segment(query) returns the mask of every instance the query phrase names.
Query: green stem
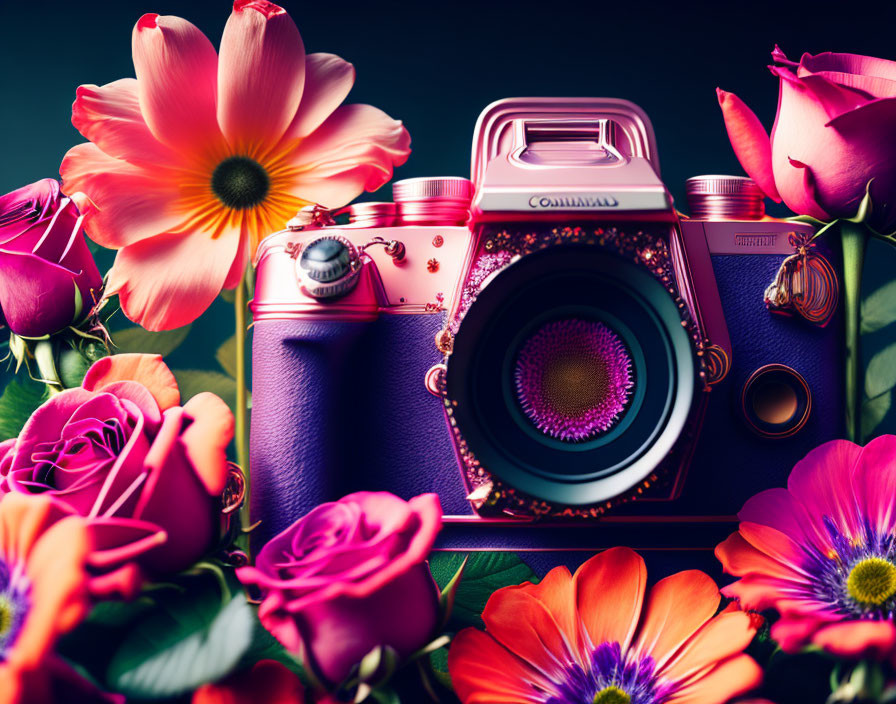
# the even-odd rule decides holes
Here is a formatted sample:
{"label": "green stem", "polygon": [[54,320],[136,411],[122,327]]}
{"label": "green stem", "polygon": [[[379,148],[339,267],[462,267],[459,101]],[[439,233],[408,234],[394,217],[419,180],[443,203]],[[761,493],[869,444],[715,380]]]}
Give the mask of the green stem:
{"label": "green stem", "polygon": [[858,443],[862,442],[861,413],[864,391],[862,369],[860,327],[861,319],[861,284],[864,260],[870,233],[865,225],[842,220],[840,224],[844,266],[843,275],[845,329],[845,348],[846,430],[848,439]]}
{"label": "green stem", "polygon": [[51,396],[60,393],[64,388],[59,376],[55,361],[55,349],[52,340],[39,340],[34,347],[34,355],[41,381],[46,384]]}
{"label": "green stem", "polygon": [[250,494],[248,402],[247,394],[246,363],[247,303],[247,278],[245,274],[243,279],[237,287],[234,304],[235,308],[236,390],[235,425],[235,438],[237,461],[243,472],[245,484],[244,502],[240,512],[243,530],[251,526],[249,512]]}

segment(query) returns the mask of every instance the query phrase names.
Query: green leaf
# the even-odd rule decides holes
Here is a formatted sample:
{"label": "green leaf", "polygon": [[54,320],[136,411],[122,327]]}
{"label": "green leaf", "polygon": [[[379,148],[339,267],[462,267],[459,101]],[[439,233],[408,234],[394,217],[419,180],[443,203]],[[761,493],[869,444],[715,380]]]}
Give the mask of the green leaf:
{"label": "green leaf", "polygon": [[865,374],[865,392],[868,398],[874,398],[893,388],[896,384],[896,342],[876,353],[869,362]]}
{"label": "green leaf", "polygon": [[187,337],[191,329],[191,324],[174,330],[155,332],[151,332],[136,326],[117,331],[111,334],[117,352],[132,353],[158,354],[164,357],[172,353]]}
{"label": "green leaf", "polygon": [[307,678],[303,667],[262,624],[255,615],[252,641],[249,648],[243,655],[239,665],[236,669],[240,670],[249,668],[256,663],[262,660],[276,660],[298,675],[307,684]]}
{"label": "green leaf", "polygon": [[[488,599],[495,590],[506,586],[515,585],[528,581],[537,582],[537,577],[532,569],[511,552],[490,552],[474,552],[469,554],[462,578],[456,590],[451,619],[449,623],[453,631],[468,626],[482,627],[481,614]],[[441,589],[445,588],[460,568],[467,556],[457,552],[434,552],[430,557],[430,568],[434,579]]]}
{"label": "green leaf", "polygon": [[441,591],[439,601],[441,615],[440,628],[444,628],[447,624],[450,618],[456,596],[456,593],[461,581],[468,558],[466,558],[461,564],[456,573]]}
{"label": "green leaf", "polygon": [[862,302],[861,317],[861,333],[865,334],[874,332],[896,321],[896,280],[892,280],[872,293]]}
{"label": "green leaf", "polygon": [[17,376],[11,379],[0,397],[0,440],[6,440],[17,436],[25,423],[36,409],[49,398],[49,390],[46,385],[21,376]]}
{"label": "green leaf", "polygon": [[222,373],[208,370],[173,370],[176,379],[180,390],[183,404],[198,393],[205,392],[211,392],[222,398],[233,411],[236,401],[236,383],[234,379]]}
{"label": "green leaf", "polygon": [[222,368],[231,378],[236,379],[237,375],[236,356],[236,338],[235,335],[225,340],[218,348],[215,355],[216,360]]}
{"label": "green leaf", "polygon": [[193,690],[205,683],[218,680],[231,672],[251,645],[256,620],[244,593],[240,593],[221,609],[219,595],[214,589],[193,589],[168,595],[159,605],[136,623],[122,642],[109,665],[107,680],[112,688],[128,697],[154,699],[176,696]]}
{"label": "green leaf", "polygon": [[869,440],[876,427],[881,423],[891,407],[892,401],[892,389],[877,397],[864,400],[862,407],[862,433],[865,441]]}

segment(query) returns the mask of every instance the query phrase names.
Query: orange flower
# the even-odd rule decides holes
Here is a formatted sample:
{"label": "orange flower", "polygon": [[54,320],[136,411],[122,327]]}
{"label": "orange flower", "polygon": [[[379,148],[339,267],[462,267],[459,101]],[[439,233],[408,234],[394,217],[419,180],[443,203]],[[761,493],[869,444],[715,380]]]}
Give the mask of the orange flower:
{"label": "orange flower", "polygon": [[488,632],[468,628],[456,635],[449,653],[449,669],[456,692],[464,704],[562,704],[568,702],[604,704],[719,704],[758,685],[762,677],[759,665],[742,652],[756,634],[757,617],[729,608],[716,616],[721,596],[713,580],[701,571],[684,571],[661,580],[646,594],[646,568],[641,556],[627,548],[612,548],[588,560],[573,575],[564,567],[555,568],[538,584],[527,583],[498,590],[490,598],[482,615]]}
{"label": "orange flower", "polygon": [[281,228],[302,207],[312,202],[338,208],[365,190],[375,190],[391,178],[393,167],[407,160],[410,138],[402,124],[370,105],[341,105],[354,81],[354,67],[333,54],[306,54],[299,31],[284,9],[265,0],[236,0],[217,53],[207,37],[190,22],[175,16],[144,15],[135,25],[132,42],[136,78],[79,87],[73,108],[72,123],[90,142],[72,147],[61,165],[64,191],[77,199],[89,235],[101,245],[119,250],[106,292],[118,294],[126,316],[151,330],[171,329],[191,322],[207,308],[223,288],[236,287],[260,238]]}
{"label": "orange flower", "polygon": [[0,704],[10,704],[22,701],[50,701],[42,694],[50,691],[46,665],[57,637],[72,628],[84,617],[88,608],[85,563],[89,548],[87,530],[81,518],[70,516],[50,499],[42,496],[6,495],[0,503]]}

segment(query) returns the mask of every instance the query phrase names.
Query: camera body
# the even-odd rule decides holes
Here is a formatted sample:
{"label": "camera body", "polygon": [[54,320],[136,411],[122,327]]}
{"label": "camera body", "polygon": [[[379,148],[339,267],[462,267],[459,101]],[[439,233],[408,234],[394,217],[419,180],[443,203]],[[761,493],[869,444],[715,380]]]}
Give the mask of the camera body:
{"label": "camera body", "polygon": [[262,522],[252,538],[263,544],[317,504],[356,490],[387,490],[406,498],[432,490],[439,494],[445,515],[442,549],[507,549],[541,554],[548,566],[582,551],[624,542],[635,547],[712,548],[749,495],[784,483],[792,466],[812,448],[841,434],[842,374],[837,287],[838,253],[812,241],[811,226],[763,217],[762,195],[747,178],[701,177],[687,183],[692,218],[681,217],[660,177],[654,134],[646,114],[630,102],[612,99],[524,98],[495,102],[481,114],[474,136],[472,182],[460,178],[412,179],[394,184],[395,203],[359,203],[349,209],[349,223],[336,224],[332,214],[311,207],[286,230],[267,237],[259,247],[253,314],[252,517]]}

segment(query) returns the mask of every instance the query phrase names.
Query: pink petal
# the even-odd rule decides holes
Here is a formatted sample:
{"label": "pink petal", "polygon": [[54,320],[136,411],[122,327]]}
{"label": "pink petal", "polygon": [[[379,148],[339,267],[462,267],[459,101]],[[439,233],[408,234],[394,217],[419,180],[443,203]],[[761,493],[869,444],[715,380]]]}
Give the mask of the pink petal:
{"label": "pink petal", "polygon": [[800,572],[795,569],[793,565],[775,559],[755,547],[742,536],[739,532],[735,532],[716,547],[715,554],[723,566],[725,572],[732,575],[741,576],[750,574],[792,581],[805,581]]}
{"label": "pink petal", "polygon": [[871,526],[875,528],[883,535],[891,534],[896,523],[896,454],[896,435],[882,435],[869,442],[862,450],[854,478],[857,494],[864,514]]}
{"label": "pink petal", "polygon": [[79,86],[76,92],[76,99],[72,107],[72,123],[84,137],[95,144],[107,155],[136,164],[155,163],[165,164],[179,161],[179,155],[159,142],[149,130],[141,112],[136,78],[124,78],[102,86],[90,85]]}
{"label": "pink petal", "polygon": [[883,659],[891,655],[896,647],[896,627],[891,621],[848,621],[821,628],[812,639],[813,643],[838,656],[854,659],[872,658]]}
{"label": "pink petal", "polygon": [[727,597],[735,599],[746,608],[761,611],[772,608],[782,599],[804,598],[808,586],[807,582],[797,582],[754,574],[748,574],[735,582],[723,588],[722,593]]}
{"label": "pink petal", "polygon": [[226,277],[223,287],[227,289],[234,289],[242,282],[245,275],[250,256],[249,245],[249,237],[244,233],[240,237],[240,242],[237,249],[237,254]]}
{"label": "pink petal", "polygon": [[717,95],[731,144],[739,161],[746,172],[767,196],[776,202],[782,202],[775,184],[772,166],[771,145],[768,135],[757,117],[744,102],[733,93],[729,93],[717,88]]}
{"label": "pink petal", "polygon": [[92,550],[88,560],[89,567],[104,570],[118,567],[129,561],[139,558],[152,549],[165,543],[169,538],[159,525],[137,519],[112,517],[104,518],[92,518],[87,524],[91,539]]}
{"label": "pink petal", "polygon": [[754,547],[776,561],[790,568],[808,580],[812,579],[813,575],[803,567],[806,558],[806,554],[801,546],[785,534],[772,527],[750,522],[741,522],[739,529],[741,536]]}
{"label": "pink petal", "polygon": [[328,118],[345,99],[350,91],[355,79],[355,70],[352,64],[333,54],[315,53],[306,56],[305,71],[305,85],[296,115],[286,132],[283,140],[301,139],[312,133]]}
{"label": "pink petal", "polygon": [[773,488],[761,492],[748,499],[738,514],[740,520],[769,526],[778,530],[800,543],[811,543],[824,554],[831,547],[830,538],[819,520],[811,518],[802,504],[785,488]]}
{"label": "pink petal", "polygon": [[834,620],[831,616],[822,612],[791,612],[781,614],[781,618],[772,625],[770,635],[780,646],[786,652],[792,653],[798,651],[810,642],[814,633],[818,630]]}
{"label": "pink petal", "polygon": [[215,115],[216,107],[216,81],[218,60],[214,47],[199,29],[180,17],[145,14],[135,25],[132,37],[132,48],[142,114],[150,130],[159,141],[186,154],[196,154],[220,144],[220,132]]}
{"label": "pink petal", "polygon": [[280,7],[264,0],[236,0],[222,36],[217,80],[219,96],[217,111],[218,122],[231,147],[240,152],[250,153],[259,146],[276,144],[294,117],[300,103],[305,77],[305,52],[301,37],[291,17]]}
{"label": "pink petal", "polygon": [[829,119],[834,118],[864,105],[874,99],[870,95],[860,90],[842,86],[823,74],[806,74],[801,71],[797,72],[803,86],[807,87],[814,95],[825,111]]}
{"label": "pink petal", "polygon": [[203,392],[191,398],[184,407],[184,414],[193,420],[181,436],[181,442],[190,463],[210,496],[218,496],[223,492],[227,477],[227,449],[234,435],[234,417],[227,405],[217,396],[211,393]]}
{"label": "pink petal", "polygon": [[846,440],[834,440],[826,443],[813,450],[793,468],[788,480],[788,489],[807,509],[810,515],[819,523],[823,516],[830,517],[836,527],[847,537],[860,537],[862,529],[862,516],[858,515],[854,486],[852,480],[853,472],[862,455],[862,448]]}
{"label": "pink petal", "polygon": [[85,217],[85,229],[90,238],[106,247],[118,249],[176,228],[186,218],[176,210],[176,172],[159,168],[148,170],[106,155],[95,144],[86,143],[70,148],[59,169],[63,179],[63,190],[69,194],[84,193],[87,199],[78,198],[78,206]]}
{"label": "pink petal", "polygon": [[365,190],[372,191],[386,183],[392,176],[393,167],[405,163],[410,152],[410,136],[400,121],[394,120],[379,109],[366,105],[343,105],[336,110],[321,126],[299,145],[289,158],[298,173],[290,190],[300,198],[332,208],[344,205]]}
{"label": "pink petal", "polygon": [[896,62],[873,57],[846,53],[825,52],[817,55],[803,54],[798,73],[803,74],[809,72],[820,75],[841,85],[861,90],[876,98],[896,96]]}
{"label": "pink petal", "polygon": [[206,233],[174,234],[169,233],[133,244],[119,251],[110,274],[106,293],[118,293],[123,311],[128,318],[149,330],[166,330],[184,326],[199,317],[211,304],[220,292],[237,253],[240,238],[239,229],[227,229],[216,240]]}

